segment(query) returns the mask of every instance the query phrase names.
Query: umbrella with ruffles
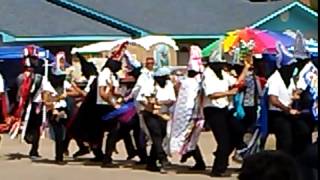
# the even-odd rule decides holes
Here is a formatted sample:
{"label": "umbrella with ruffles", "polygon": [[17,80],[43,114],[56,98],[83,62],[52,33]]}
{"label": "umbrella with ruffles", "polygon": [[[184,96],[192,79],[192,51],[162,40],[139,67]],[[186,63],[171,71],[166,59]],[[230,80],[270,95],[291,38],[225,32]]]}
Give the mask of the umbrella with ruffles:
{"label": "umbrella with ruffles", "polygon": [[253,40],[255,44],[255,46],[253,50],[253,53],[257,54],[261,54],[270,52],[274,52],[276,49],[276,42],[279,41],[287,47],[291,47],[294,43],[294,39],[284,34],[269,31],[265,30],[260,30],[246,27],[246,28],[229,32],[227,33],[225,38],[223,42],[223,48],[225,53],[230,52],[235,48],[233,47],[238,47],[241,40],[247,42],[251,40]]}

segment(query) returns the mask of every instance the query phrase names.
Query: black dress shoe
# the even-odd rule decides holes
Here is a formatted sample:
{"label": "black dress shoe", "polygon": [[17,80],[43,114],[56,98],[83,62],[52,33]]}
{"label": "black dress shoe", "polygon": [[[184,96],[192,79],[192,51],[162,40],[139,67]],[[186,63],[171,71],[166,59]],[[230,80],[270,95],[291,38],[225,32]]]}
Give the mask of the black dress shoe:
{"label": "black dress shoe", "polygon": [[79,150],[75,153],[73,154],[73,158],[77,158],[77,157],[85,155],[90,153],[89,149],[81,149]]}
{"label": "black dress shoe", "polygon": [[155,165],[147,165],[146,168],[146,170],[153,172],[160,172],[160,168]]}
{"label": "black dress shoe", "polygon": [[111,162],[103,162],[101,166],[103,168],[119,168],[119,165],[117,164],[115,164]]}
{"label": "black dress shoe", "polygon": [[198,163],[200,164],[195,164],[195,166],[191,167],[190,170],[195,171],[202,171],[206,169],[206,168],[205,164],[202,164]]}
{"label": "black dress shoe", "polygon": [[102,162],[103,160],[103,158],[101,157],[95,157],[89,160],[91,162]]}
{"label": "black dress shoe", "polygon": [[184,163],[191,157],[189,153],[187,153],[183,155],[182,156],[180,160],[180,163]]}
{"label": "black dress shoe", "polygon": [[134,153],[130,155],[127,157],[127,160],[131,160],[132,159],[139,154],[135,153]]}
{"label": "black dress shoe", "polygon": [[143,160],[141,160],[135,163],[137,165],[143,165],[147,164],[147,162]]}
{"label": "black dress shoe", "polygon": [[66,165],[68,163],[65,161],[57,160],[56,159],[55,164],[59,165],[63,166],[61,165]]}
{"label": "black dress shoe", "polygon": [[221,172],[223,173],[219,172],[213,172],[209,175],[212,177],[231,177],[232,174],[229,172]]}

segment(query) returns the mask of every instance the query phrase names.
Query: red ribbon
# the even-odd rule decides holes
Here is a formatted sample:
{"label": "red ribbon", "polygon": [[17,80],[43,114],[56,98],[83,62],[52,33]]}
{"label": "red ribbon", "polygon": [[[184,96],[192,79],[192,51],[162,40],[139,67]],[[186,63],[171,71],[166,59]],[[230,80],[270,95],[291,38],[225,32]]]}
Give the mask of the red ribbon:
{"label": "red ribbon", "polygon": [[31,76],[24,75],[22,83],[19,90],[20,95],[18,107],[15,112],[14,115],[16,118],[21,118],[23,109],[24,109],[25,104],[30,93],[32,80],[31,77]]}

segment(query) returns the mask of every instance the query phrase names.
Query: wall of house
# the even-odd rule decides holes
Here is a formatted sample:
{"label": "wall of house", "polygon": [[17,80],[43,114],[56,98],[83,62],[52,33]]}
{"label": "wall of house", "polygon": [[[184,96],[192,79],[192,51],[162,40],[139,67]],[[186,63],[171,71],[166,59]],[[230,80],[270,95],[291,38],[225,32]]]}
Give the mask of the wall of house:
{"label": "wall of house", "polygon": [[309,38],[313,38],[318,40],[318,19],[315,17],[309,14],[303,10],[299,8],[295,7],[290,10],[271,20],[260,26],[259,27],[259,28],[264,29],[266,29],[274,31],[284,31],[288,29],[295,30],[299,30],[303,33],[305,37]]}

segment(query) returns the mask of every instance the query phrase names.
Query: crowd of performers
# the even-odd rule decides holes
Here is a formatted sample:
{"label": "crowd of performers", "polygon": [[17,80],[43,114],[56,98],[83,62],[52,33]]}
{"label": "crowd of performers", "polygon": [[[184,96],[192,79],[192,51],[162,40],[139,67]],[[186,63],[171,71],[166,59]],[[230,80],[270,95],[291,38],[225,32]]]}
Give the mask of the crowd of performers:
{"label": "crowd of performers", "polygon": [[[220,57],[212,57],[205,59],[201,57],[201,49],[197,46],[191,46],[186,76],[175,76],[168,67],[155,67],[155,60],[151,57],[145,59],[142,66],[135,60],[127,49],[127,43],[124,43],[110,54],[102,69],[98,69],[78,53],[73,54],[79,58],[83,75],[87,81],[86,85],[78,84],[68,72],[69,65],[63,52],[57,53],[55,63],[50,66],[48,76],[44,76],[44,62],[38,59],[37,48],[33,46],[27,46],[24,61],[24,72],[17,77],[18,88],[14,107],[9,111],[5,106],[7,105],[3,78],[0,75],[0,86],[2,117],[1,132],[8,132],[14,137],[21,130],[22,137],[31,146],[29,154],[32,160],[40,159],[39,148],[40,137],[46,126],[50,129],[51,135],[55,142],[55,160],[57,164],[65,164],[64,155],[68,153],[68,144],[72,138],[77,142],[79,150],[73,154],[74,159],[92,152],[94,156],[93,161],[102,162],[102,167],[117,167],[112,158],[118,141],[124,140],[129,160],[139,155],[140,161],[136,163],[146,165],[146,170],[164,172],[170,167],[169,156],[180,154],[182,163],[192,156],[196,163],[190,170],[205,170],[206,166],[200,148],[197,144],[201,132],[205,129],[210,129],[217,144],[211,175],[217,177],[231,176],[227,170],[230,156],[237,161],[242,161],[246,156],[262,149],[268,133],[276,134],[276,149],[298,158],[308,147],[313,145],[312,137],[315,127],[317,117],[313,111],[318,102],[317,97],[313,98],[311,82],[306,81],[305,74],[317,77],[317,61],[313,61],[307,57],[303,59],[293,58],[279,44],[276,66],[270,74],[266,76],[265,61],[254,57],[249,47],[242,47],[239,63],[230,63]],[[131,76],[135,78],[134,82],[120,83],[118,72],[123,68],[124,60]],[[259,137],[254,143],[257,147],[252,151],[252,144],[243,142],[245,132],[255,134],[257,128]],[[102,148],[105,132],[108,132],[104,151]],[[269,119],[265,124],[256,120],[265,118]],[[147,151],[148,142],[151,142],[151,150]],[[268,126],[268,132],[262,130]],[[304,70],[309,72],[301,75]],[[263,107],[265,99],[267,103]]]}

